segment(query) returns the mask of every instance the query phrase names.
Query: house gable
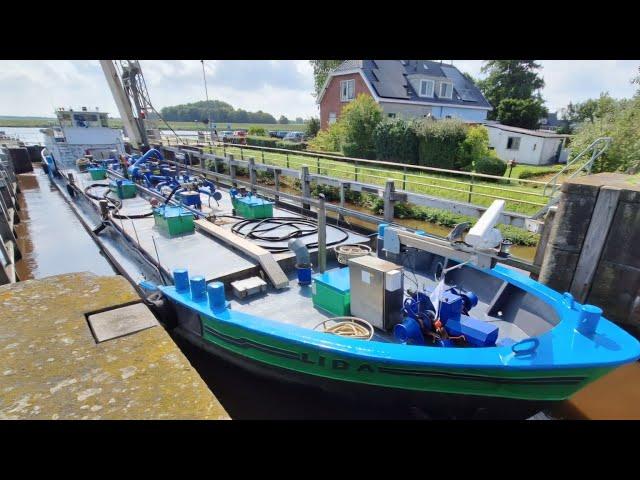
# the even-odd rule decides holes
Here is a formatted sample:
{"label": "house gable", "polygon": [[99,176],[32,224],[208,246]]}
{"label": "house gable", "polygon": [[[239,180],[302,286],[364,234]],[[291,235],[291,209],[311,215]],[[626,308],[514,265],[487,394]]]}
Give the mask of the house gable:
{"label": "house gable", "polygon": [[361,94],[373,95],[372,94],[363,77],[359,72],[351,73],[344,73],[340,72],[330,76],[327,81],[320,99],[320,123],[322,129],[327,128],[331,120],[339,118],[343,108],[350,102],[343,100],[341,93],[341,83],[350,80],[354,82],[353,88],[354,98]]}

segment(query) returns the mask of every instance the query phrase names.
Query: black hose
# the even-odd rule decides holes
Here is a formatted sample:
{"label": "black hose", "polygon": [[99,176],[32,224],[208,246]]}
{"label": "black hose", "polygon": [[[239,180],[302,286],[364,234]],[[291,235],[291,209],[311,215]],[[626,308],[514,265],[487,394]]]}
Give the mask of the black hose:
{"label": "black hose", "polygon": [[179,188],[181,188],[181,186],[179,183],[177,186],[173,188],[169,195],[166,199],[164,203],[164,205],[167,205],[168,203]]}
{"label": "black hose", "polygon": [[[303,217],[271,217],[263,219],[243,219],[236,223],[231,228],[232,232],[240,236],[260,242],[273,243],[286,241],[293,238],[300,238],[318,234],[318,225],[316,220]],[[336,229],[342,233],[342,238],[325,244],[328,247],[341,243],[349,238],[349,234],[344,229],[332,225],[331,227]],[[281,253],[289,251],[288,247],[261,245],[260,246],[273,253]],[[293,230],[281,235],[270,235],[269,233],[282,227],[289,227]],[[315,242],[305,243],[306,248],[317,248],[318,244],[317,240]],[[224,215],[224,217],[235,218],[240,218],[235,216]],[[251,227],[247,232],[241,231],[246,227]]]}
{"label": "black hose", "polygon": [[[85,188],[84,192],[86,196],[98,201],[105,199],[109,202],[108,208],[114,211],[111,214],[113,218],[120,219],[140,219],[149,217],[153,215],[153,211],[142,214],[121,215],[118,213],[122,206],[122,202],[109,196],[111,192],[110,188],[106,185],[99,183],[94,183]],[[90,193],[91,189],[102,187],[107,189],[101,197]]]}

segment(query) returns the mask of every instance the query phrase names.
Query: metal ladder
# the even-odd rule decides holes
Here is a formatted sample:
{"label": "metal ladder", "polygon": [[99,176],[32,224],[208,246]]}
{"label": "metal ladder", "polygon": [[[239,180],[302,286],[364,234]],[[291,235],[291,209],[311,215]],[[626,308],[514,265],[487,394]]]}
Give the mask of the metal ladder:
{"label": "metal ladder", "polygon": [[535,219],[539,219],[543,217],[551,206],[556,205],[559,200],[559,195],[557,195],[561,183],[558,182],[559,178],[564,174],[574,168],[582,161],[583,163],[572,173],[566,179],[571,179],[581,174],[590,175],[593,165],[597,159],[601,157],[610,146],[612,139],[611,137],[599,137],[569,162],[546,183],[543,190],[543,195],[549,195],[549,200],[546,206],[543,207],[530,218]]}

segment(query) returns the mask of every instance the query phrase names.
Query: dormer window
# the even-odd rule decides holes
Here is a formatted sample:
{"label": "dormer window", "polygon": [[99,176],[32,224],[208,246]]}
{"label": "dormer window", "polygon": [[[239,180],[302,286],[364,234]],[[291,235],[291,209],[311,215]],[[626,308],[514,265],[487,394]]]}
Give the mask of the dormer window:
{"label": "dormer window", "polygon": [[433,97],[434,91],[434,82],[433,80],[421,79],[420,82],[419,96],[422,97]]}
{"label": "dormer window", "polygon": [[453,85],[450,83],[442,82],[440,85],[440,98],[443,98],[452,99]]}
{"label": "dormer window", "polygon": [[355,79],[340,81],[341,101],[346,102],[353,100],[355,97]]}

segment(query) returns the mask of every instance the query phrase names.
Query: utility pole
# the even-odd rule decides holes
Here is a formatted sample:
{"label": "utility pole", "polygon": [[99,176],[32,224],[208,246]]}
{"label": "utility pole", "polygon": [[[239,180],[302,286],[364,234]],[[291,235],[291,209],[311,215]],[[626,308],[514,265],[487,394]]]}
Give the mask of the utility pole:
{"label": "utility pole", "polygon": [[212,126],[211,111],[208,106],[209,99],[206,78],[204,62],[204,60],[201,60],[203,75],[203,79],[204,83],[206,100],[207,104],[207,118],[208,122],[207,123],[209,129],[210,137],[209,137],[212,142],[213,140],[212,132],[213,132]]}

